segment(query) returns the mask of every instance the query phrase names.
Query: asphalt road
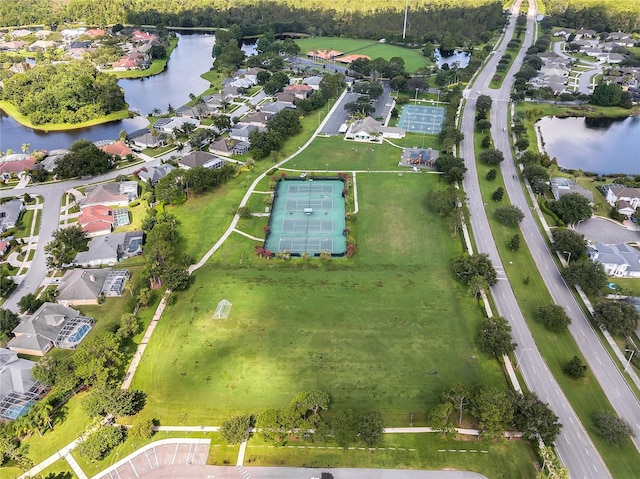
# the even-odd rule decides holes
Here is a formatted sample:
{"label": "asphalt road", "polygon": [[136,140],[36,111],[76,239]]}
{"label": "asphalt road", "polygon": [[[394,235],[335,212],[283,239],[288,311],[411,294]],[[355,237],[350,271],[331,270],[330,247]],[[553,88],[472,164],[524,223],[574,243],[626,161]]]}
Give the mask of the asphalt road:
{"label": "asphalt road", "polygon": [[[611,476],[577,416],[541,356],[526,323],[504,270],[489,225],[479,187],[475,162],[473,141],[476,99],[480,91],[491,96],[494,100],[491,112],[492,134],[496,148],[504,152],[505,160],[501,165],[505,182],[511,203],[521,209],[526,215],[521,225],[522,233],[549,288],[555,296],[572,297],[560,278],[527,204],[520,184],[517,179],[515,165],[511,156],[508,135],[503,129],[507,125],[510,90],[514,73],[518,71],[526,48],[532,43],[534,28],[535,11],[529,11],[528,28],[522,48],[501,88],[494,90],[488,88],[496,66],[515,28],[515,16],[511,18],[504,41],[479,75],[469,93],[462,119],[462,128],[465,138],[461,145],[460,155],[465,158],[468,171],[464,181],[464,187],[469,199],[471,223],[479,252],[488,254],[499,274],[497,283],[492,289],[493,297],[500,315],[506,318],[511,326],[514,340],[518,344],[517,351],[518,365],[529,388],[550,405],[564,426],[556,442],[558,453],[570,472],[572,478],[606,478]],[[603,348],[595,335],[596,346],[583,349],[588,358],[597,347]],[[619,376],[612,362],[610,375]],[[567,312],[576,313],[580,311],[574,301],[573,309]],[[517,13],[521,2],[519,0],[514,7]],[[632,403],[637,403],[633,397],[626,399]],[[598,361],[605,360],[598,356]],[[631,393],[625,385],[624,389]],[[602,386],[607,389],[606,383]]]}
{"label": "asphalt road", "polygon": [[[19,195],[25,193],[41,196],[44,201],[36,253],[26,274],[20,281],[15,291],[2,306],[18,313],[19,309],[17,304],[21,297],[38,289],[48,273],[46,262],[46,254],[43,247],[50,241],[55,230],[59,229],[59,222],[61,203],[65,191],[77,187],[83,187],[89,184],[113,179],[122,174],[126,175],[141,168],[142,163],[88,179],[80,179],[43,185],[37,184],[30,185],[23,189],[12,190],[12,194]],[[144,166],[152,166],[160,163],[160,158],[145,162]],[[186,154],[187,150],[183,150],[182,154]]]}
{"label": "asphalt road", "polygon": [[477,473],[465,471],[435,471],[384,469],[343,469],[290,468],[278,467],[233,467],[192,465],[194,466],[166,466],[151,470],[141,477],[151,479],[194,479],[198,478],[207,479],[427,479],[487,479],[482,475]]}

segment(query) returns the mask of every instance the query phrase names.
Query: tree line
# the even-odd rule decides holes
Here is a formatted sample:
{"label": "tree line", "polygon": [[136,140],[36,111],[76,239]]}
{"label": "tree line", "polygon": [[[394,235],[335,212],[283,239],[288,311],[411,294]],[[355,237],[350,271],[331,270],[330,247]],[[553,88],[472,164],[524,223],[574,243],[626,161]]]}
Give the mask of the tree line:
{"label": "tree line", "polygon": [[[174,27],[230,27],[235,24],[241,28],[244,36],[255,36],[272,27],[277,34],[288,32],[302,32],[314,35],[384,38],[401,41],[405,5],[391,0],[379,0],[372,2],[355,2],[319,0],[310,7],[291,0],[265,1],[253,2],[249,0],[238,2],[227,0],[184,0],[180,2],[167,2],[163,0],[70,0],[66,2],[51,0],[16,0],[0,3],[0,26],[34,24],[61,24],[67,22],[85,22],[99,25],[120,23],[146,25],[162,25]],[[504,23],[502,2],[495,0],[424,0],[417,4],[410,5],[410,20],[406,39],[412,43],[422,43],[425,37],[438,39],[448,33],[460,44],[469,39],[477,42],[485,32],[499,29]]]}

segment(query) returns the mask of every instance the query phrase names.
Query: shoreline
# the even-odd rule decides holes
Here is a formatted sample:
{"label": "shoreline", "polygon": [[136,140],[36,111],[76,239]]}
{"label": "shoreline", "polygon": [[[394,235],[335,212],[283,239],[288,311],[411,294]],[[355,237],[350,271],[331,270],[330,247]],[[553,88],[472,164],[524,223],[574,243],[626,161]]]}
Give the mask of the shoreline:
{"label": "shoreline", "polygon": [[72,124],[50,124],[34,125],[23,115],[19,113],[13,105],[5,101],[0,101],[0,110],[21,125],[35,131],[46,133],[52,132],[69,131],[82,129],[107,123],[124,120],[138,115],[134,112],[128,110],[128,104],[126,109],[113,112],[106,116],[80,123]]}

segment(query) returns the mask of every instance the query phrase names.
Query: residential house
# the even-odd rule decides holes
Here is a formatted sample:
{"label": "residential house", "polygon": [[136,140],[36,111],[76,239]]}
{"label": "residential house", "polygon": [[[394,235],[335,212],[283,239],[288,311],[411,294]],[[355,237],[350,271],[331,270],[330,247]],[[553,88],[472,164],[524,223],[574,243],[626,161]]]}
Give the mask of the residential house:
{"label": "residential house", "polygon": [[31,52],[41,52],[49,48],[55,48],[56,46],[56,42],[52,41],[42,40],[38,40],[29,45],[28,50]]}
{"label": "residential house", "polygon": [[626,244],[618,244],[612,245],[600,243],[597,243],[587,248],[587,254],[592,261],[601,263],[609,276],[624,277],[631,277],[636,278],[640,277],[640,251]]}
{"label": "residential house", "polygon": [[249,150],[251,146],[248,141],[241,141],[230,137],[228,138],[222,138],[217,141],[210,146],[209,149],[211,152],[225,156],[237,155],[241,155],[246,154]]}
{"label": "residential house", "polygon": [[183,117],[190,118],[198,119],[199,120],[203,118],[208,117],[215,111],[217,107],[208,104],[203,102],[204,103],[199,103],[193,106],[184,106],[180,107],[175,110],[175,114]]}
{"label": "residential house", "polygon": [[140,148],[157,148],[166,145],[166,135],[161,134],[154,130],[154,133],[147,129],[140,129],[142,130],[137,130],[127,135],[127,141],[132,142],[136,146]]}
{"label": "residential house", "polygon": [[18,29],[9,33],[9,36],[14,39],[18,38],[22,38],[31,35],[33,32],[29,30],[25,29]]}
{"label": "residential house", "polygon": [[93,237],[105,234],[111,233],[115,225],[115,220],[112,208],[102,205],[95,205],[83,208],[79,217],[78,218],[78,222],[81,226],[86,237]]}
{"label": "residential house", "polygon": [[179,167],[186,170],[192,169],[197,167],[201,167],[213,169],[218,169],[223,167],[226,163],[226,159],[220,157],[208,152],[200,151],[194,151],[189,154],[179,159],[178,162]]}
{"label": "residential house", "polygon": [[64,157],[69,151],[65,149],[57,149],[55,150],[50,150],[47,155],[37,166],[44,168],[47,172],[53,172],[54,169],[58,161]]}
{"label": "residential house", "polygon": [[68,49],[87,49],[91,48],[93,42],[89,41],[73,41],[75,42],[71,42],[68,46]]}
{"label": "residential house", "polygon": [[97,186],[87,189],[85,198],[82,199],[80,203],[81,207],[85,207],[94,205],[115,206],[126,206],[132,201],[138,198],[138,185],[136,181],[124,181],[122,182],[114,182],[97,185]]}
{"label": "residential house", "polygon": [[41,39],[45,39],[54,32],[51,31],[51,30],[42,29],[35,32],[35,34],[36,38]]}
{"label": "residential house", "polygon": [[558,37],[563,37],[566,39],[570,38],[569,37],[573,32],[569,30],[563,29],[562,29],[555,31],[553,34],[553,36]]}
{"label": "residential house", "polygon": [[381,123],[370,117],[366,117],[366,118],[358,120],[350,124],[345,135],[345,139],[362,142],[376,142],[381,143],[383,137],[388,138],[403,138],[407,132],[404,129],[392,127],[384,127]]}
{"label": "residential house", "polygon": [[13,199],[0,205],[0,234],[12,228],[16,227],[19,221],[21,213],[24,208],[24,202],[20,199]]}
{"label": "residential house", "polygon": [[275,115],[273,113],[263,112],[255,112],[247,115],[241,119],[238,123],[239,125],[248,126],[255,126],[261,128],[266,128],[270,119]]}
{"label": "residential house", "polygon": [[37,356],[43,356],[54,347],[65,349],[75,349],[94,325],[94,319],[82,316],[79,311],[60,304],[45,302],[33,315],[23,318],[20,323],[12,332],[16,336],[8,342],[7,347],[11,350],[21,354],[25,354]]}
{"label": "residential house", "polygon": [[255,85],[257,83],[254,83],[251,79],[244,77],[240,77],[242,78],[235,78],[227,85],[237,88],[243,88],[248,89]]}
{"label": "residential house", "polygon": [[15,41],[8,41],[0,43],[0,50],[11,51],[18,51],[24,48],[27,42],[23,41],[19,41],[13,40]]}
{"label": "residential house", "polygon": [[603,186],[606,201],[613,207],[614,207],[622,214],[629,218],[636,210],[640,205],[640,188],[631,188],[615,184],[609,184]]}
{"label": "residential house", "polygon": [[303,84],[292,84],[287,86],[283,89],[284,93],[289,93],[294,95],[298,99],[306,99],[313,92],[313,88],[311,86]]}
{"label": "residential house", "polygon": [[322,77],[320,76],[309,76],[311,77],[307,77],[302,80],[302,84],[310,86],[313,90],[317,90],[316,91],[320,89],[320,82],[322,81]]}
{"label": "residential house", "polygon": [[125,55],[117,61],[112,64],[112,69],[115,71],[125,71],[134,69],[138,69],[140,66],[140,59],[133,55]]}
{"label": "residential house", "polygon": [[26,158],[11,160],[4,161],[0,162],[0,176],[10,176],[11,174],[18,175],[34,168],[36,162],[35,158],[31,156],[27,156]]}
{"label": "residential house", "polygon": [[607,56],[605,61],[610,64],[618,64],[622,62],[625,58],[625,56],[621,54],[617,53],[609,53]]}
{"label": "residential house", "polygon": [[8,252],[11,249],[10,240],[13,237],[8,237],[10,238],[5,238],[0,240],[0,258],[4,257]]}
{"label": "residential house", "polygon": [[32,375],[32,369],[35,364],[35,362],[19,358],[17,353],[8,349],[0,348],[0,420],[7,421],[14,420],[25,414],[32,405],[44,396],[48,388],[35,380]]}
{"label": "residential house", "polygon": [[242,142],[250,142],[250,135],[255,131],[261,131],[265,128],[260,128],[256,126],[251,125],[245,126],[240,125],[240,126],[233,127],[228,136],[232,139]]}
{"label": "residential house", "polygon": [[632,39],[632,34],[621,32],[613,32],[608,34],[607,33],[606,39],[609,40],[615,41],[622,40]]}
{"label": "residential house", "polygon": [[173,165],[166,163],[151,167],[143,167],[141,171],[139,172],[138,177],[142,180],[152,185],[153,185],[163,178],[172,171],[176,169]]}
{"label": "residential house", "polygon": [[132,150],[122,141],[118,141],[105,145],[101,146],[100,149],[112,157],[116,157],[123,158],[127,157],[127,155],[133,154]]}
{"label": "residential house", "polygon": [[593,193],[589,190],[577,184],[572,179],[561,177],[556,178],[551,178],[550,183],[551,191],[556,201],[566,194],[575,193],[585,197],[592,206],[594,203]]}
{"label": "residential house", "polygon": [[595,37],[597,33],[595,30],[587,29],[580,29],[575,32],[575,34],[577,39],[591,38]]}
{"label": "residential house", "polygon": [[88,251],[78,253],[73,263],[77,266],[84,267],[98,267],[106,265],[113,266],[119,261],[123,259],[141,254],[144,235],[143,231],[134,231],[132,232],[112,233],[107,235],[95,237],[90,240],[88,244]]}
{"label": "residential house", "polygon": [[292,93],[288,93],[282,92],[275,95],[275,97],[276,101],[289,104],[293,107],[297,98]]}
{"label": "residential house", "polygon": [[293,104],[277,101],[273,102],[268,102],[261,105],[261,111],[265,113],[270,113],[274,115],[286,109],[292,109],[296,107],[292,105]]}
{"label": "residential house", "polygon": [[131,38],[131,40],[136,43],[147,42],[153,40],[157,40],[157,36],[140,30],[136,30],[132,33]]}
{"label": "residential house", "polygon": [[95,29],[90,29],[86,30],[85,34],[93,38],[101,37],[102,36],[106,35],[106,31],[102,29],[98,28],[93,28]]}
{"label": "residential house", "polygon": [[58,303],[66,306],[81,305],[98,304],[100,297],[114,297],[123,295],[125,282],[130,277],[130,273],[126,270],[96,269],[71,269],[66,271],[58,286],[56,299]]}
{"label": "residential house", "polygon": [[155,123],[154,128],[156,131],[167,134],[173,134],[175,129],[182,129],[185,123],[190,123],[195,129],[200,125],[200,121],[194,118],[180,117],[173,117],[171,118],[165,118],[161,119]]}
{"label": "residential house", "polygon": [[71,41],[78,38],[84,34],[86,30],[86,28],[80,27],[82,28],[72,29],[64,29],[60,32],[65,41]]}

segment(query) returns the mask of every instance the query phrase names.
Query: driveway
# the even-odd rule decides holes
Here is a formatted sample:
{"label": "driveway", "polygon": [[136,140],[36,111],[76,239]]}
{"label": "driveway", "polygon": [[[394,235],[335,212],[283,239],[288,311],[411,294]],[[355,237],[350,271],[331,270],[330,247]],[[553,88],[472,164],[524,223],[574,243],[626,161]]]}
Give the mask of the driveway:
{"label": "driveway", "polygon": [[340,126],[347,121],[349,114],[343,107],[348,103],[356,101],[360,95],[355,93],[347,93],[341,98],[340,104],[326,121],[320,133],[328,135],[338,135]]}
{"label": "driveway", "polygon": [[593,217],[581,222],[575,230],[584,235],[586,239],[595,242],[599,242],[607,244],[616,244],[628,242],[640,242],[640,231],[636,231],[630,230],[618,223],[603,218]]}

